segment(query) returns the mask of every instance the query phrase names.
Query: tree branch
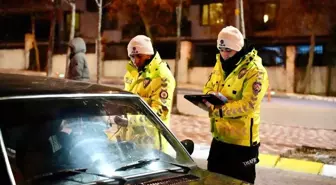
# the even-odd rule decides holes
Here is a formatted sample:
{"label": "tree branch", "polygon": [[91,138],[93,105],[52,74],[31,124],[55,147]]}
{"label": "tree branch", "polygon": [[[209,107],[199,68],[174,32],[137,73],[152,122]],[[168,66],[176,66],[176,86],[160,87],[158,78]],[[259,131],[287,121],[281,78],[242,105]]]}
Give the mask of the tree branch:
{"label": "tree branch", "polygon": [[102,7],[105,8],[110,5],[113,1],[114,0],[111,0]]}
{"label": "tree branch", "polygon": [[100,0],[95,0],[98,7],[100,6],[100,3],[98,1]]}
{"label": "tree branch", "polygon": [[69,0],[62,0],[64,1],[70,5],[72,4],[70,3],[74,3]]}

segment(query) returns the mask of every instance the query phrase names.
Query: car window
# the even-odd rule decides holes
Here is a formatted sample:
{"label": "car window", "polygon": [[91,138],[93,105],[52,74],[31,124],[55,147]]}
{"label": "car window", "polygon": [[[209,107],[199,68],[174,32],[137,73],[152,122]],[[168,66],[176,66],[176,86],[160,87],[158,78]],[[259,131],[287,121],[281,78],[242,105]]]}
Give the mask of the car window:
{"label": "car window", "polygon": [[[87,172],[109,175],[127,176],[136,174],[157,172],[174,167],[165,162],[184,164],[189,164],[193,163],[178,145],[176,139],[164,128],[138,98],[132,97],[112,97],[53,98],[20,99],[0,101],[1,118],[0,118],[1,130],[8,157],[16,180],[23,182],[42,174],[68,169],[87,169]],[[127,170],[115,171],[121,167],[142,160],[157,159],[161,159],[145,166]],[[79,181],[84,182],[96,181],[98,177],[87,177],[83,179],[81,174]],[[70,178],[77,178],[75,175]]]}

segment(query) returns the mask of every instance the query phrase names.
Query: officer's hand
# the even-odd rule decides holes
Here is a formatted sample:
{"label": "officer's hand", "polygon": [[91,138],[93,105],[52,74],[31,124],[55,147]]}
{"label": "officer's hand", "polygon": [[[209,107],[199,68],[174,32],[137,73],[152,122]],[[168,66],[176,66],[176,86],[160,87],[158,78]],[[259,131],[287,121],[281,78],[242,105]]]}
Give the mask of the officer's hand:
{"label": "officer's hand", "polygon": [[214,95],[224,102],[224,104],[228,102],[228,100],[223,94],[216,92],[218,93],[213,93]]}
{"label": "officer's hand", "polygon": [[118,125],[122,127],[127,127],[128,125],[128,119],[124,117],[119,116],[115,116],[114,118],[114,122]]}
{"label": "officer's hand", "polygon": [[[213,93],[209,93],[215,95],[217,97],[222,101],[224,102],[224,104],[228,102],[228,100],[225,96],[218,92],[211,92]],[[207,101],[208,100],[203,99],[203,103],[207,106],[207,108],[211,110],[215,108],[221,108],[221,106],[216,106]]]}

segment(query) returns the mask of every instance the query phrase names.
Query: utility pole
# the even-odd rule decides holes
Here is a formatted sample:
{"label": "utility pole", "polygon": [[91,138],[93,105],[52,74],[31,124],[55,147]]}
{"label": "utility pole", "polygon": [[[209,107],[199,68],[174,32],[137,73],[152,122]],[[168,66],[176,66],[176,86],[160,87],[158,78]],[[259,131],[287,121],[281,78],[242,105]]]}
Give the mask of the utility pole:
{"label": "utility pole", "polygon": [[235,16],[235,24],[236,28],[240,30],[240,0],[235,0],[235,12],[234,10]]}
{"label": "utility pole", "polygon": [[240,29],[245,39],[246,35],[245,27],[244,16],[244,9],[243,0],[239,0],[240,8]]}
{"label": "utility pole", "polygon": [[242,33],[245,38],[246,36],[245,28],[244,17],[244,13],[243,0],[236,0],[235,3],[235,24],[237,29],[239,29]]}

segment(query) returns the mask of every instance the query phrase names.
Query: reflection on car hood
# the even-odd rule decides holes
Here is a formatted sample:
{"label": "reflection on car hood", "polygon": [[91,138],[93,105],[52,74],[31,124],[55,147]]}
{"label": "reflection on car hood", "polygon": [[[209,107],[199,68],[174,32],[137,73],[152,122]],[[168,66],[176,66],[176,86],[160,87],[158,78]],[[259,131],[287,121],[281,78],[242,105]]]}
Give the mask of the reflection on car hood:
{"label": "reflection on car hood", "polygon": [[180,185],[248,185],[250,184],[237,179],[223,175],[207,171],[197,167],[197,168],[192,169],[189,174],[163,178],[156,179],[151,181],[142,183],[142,184],[149,185],[169,185],[173,184]]}

